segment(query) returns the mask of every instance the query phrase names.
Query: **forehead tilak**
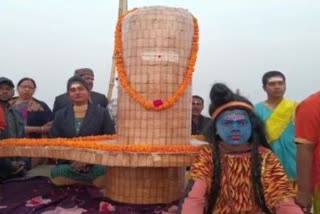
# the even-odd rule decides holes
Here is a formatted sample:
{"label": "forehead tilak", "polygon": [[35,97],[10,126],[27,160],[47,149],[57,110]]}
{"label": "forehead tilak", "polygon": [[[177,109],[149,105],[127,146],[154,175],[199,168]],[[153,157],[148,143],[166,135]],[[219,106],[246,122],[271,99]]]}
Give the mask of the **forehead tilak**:
{"label": "forehead tilak", "polygon": [[276,82],[282,82],[285,80],[283,78],[279,76],[274,76],[276,77],[272,77],[268,79],[267,83]]}
{"label": "forehead tilak", "polygon": [[74,82],[73,84],[72,82],[70,88],[74,88],[83,87],[83,85],[77,82]]}
{"label": "forehead tilak", "polygon": [[223,117],[225,119],[237,120],[241,120],[246,118],[246,115],[242,114],[238,114],[234,113],[232,114],[228,114]]}
{"label": "forehead tilak", "polygon": [[249,116],[247,112],[245,110],[241,109],[234,109],[232,110],[227,110],[222,113],[220,117],[224,118],[225,119],[244,119]]}

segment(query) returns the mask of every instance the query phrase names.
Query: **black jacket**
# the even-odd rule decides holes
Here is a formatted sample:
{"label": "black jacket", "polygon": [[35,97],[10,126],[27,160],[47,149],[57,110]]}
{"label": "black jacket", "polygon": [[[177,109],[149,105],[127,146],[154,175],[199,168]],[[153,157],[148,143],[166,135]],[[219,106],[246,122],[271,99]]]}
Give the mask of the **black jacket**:
{"label": "black jacket", "polygon": [[[54,102],[53,111],[54,116],[58,110],[61,109],[69,104],[71,104],[71,101],[67,92],[56,97]],[[90,94],[91,103],[94,104],[95,104],[104,108],[106,108],[108,104],[108,101],[106,97],[102,94],[97,92],[91,91]]]}
{"label": "black jacket", "polygon": [[76,134],[75,121],[73,106],[70,104],[56,112],[50,132],[50,137],[57,137],[70,138],[80,136],[100,135],[107,134],[114,134],[115,130],[114,123],[106,109],[99,106],[93,104],[89,104],[86,114],[83,121],[78,135]]}

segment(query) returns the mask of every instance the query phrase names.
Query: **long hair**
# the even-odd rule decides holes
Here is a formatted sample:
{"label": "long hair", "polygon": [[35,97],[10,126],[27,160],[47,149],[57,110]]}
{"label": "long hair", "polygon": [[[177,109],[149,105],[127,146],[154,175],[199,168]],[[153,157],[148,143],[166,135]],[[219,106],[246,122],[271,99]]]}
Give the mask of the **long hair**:
{"label": "long hair", "polygon": [[[271,149],[267,141],[263,123],[260,119],[252,110],[245,107],[239,107],[230,107],[225,110],[231,110],[236,108],[244,110],[248,113],[250,120],[252,124],[252,135],[248,141],[252,144],[251,157],[251,172],[252,184],[255,200],[258,205],[263,212],[267,213],[271,213],[266,204],[263,187],[261,181],[261,164],[262,160],[259,151],[259,146],[262,146],[268,149]],[[208,214],[212,214],[219,196],[221,188],[222,167],[221,162],[220,146],[219,146],[221,139],[217,134],[216,123],[216,119],[219,115],[213,120],[209,126],[205,133],[206,140],[211,143],[213,154],[212,152],[212,157],[214,169],[212,176],[211,190],[210,191],[208,200],[208,204],[206,212]],[[210,115],[219,107],[224,104],[231,101],[239,101],[244,102],[252,106],[252,103],[247,99],[239,95],[234,93],[225,85],[220,83],[215,83],[212,87],[210,94],[211,103],[209,107],[209,111]]]}

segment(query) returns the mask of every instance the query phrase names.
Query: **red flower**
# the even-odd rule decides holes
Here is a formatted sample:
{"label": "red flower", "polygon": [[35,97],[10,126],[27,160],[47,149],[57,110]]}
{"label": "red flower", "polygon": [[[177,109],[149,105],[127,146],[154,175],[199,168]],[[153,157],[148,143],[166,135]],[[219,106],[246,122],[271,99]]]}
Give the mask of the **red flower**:
{"label": "red flower", "polygon": [[111,204],[107,202],[101,201],[99,205],[99,211],[102,212],[106,212],[111,211],[111,212],[115,211],[115,207],[111,205]]}
{"label": "red flower", "polygon": [[164,102],[160,99],[157,99],[153,101],[153,103],[154,107],[158,107],[162,105],[163,103]]}
{"label": "red flower", "polygon": [[51,199],[43,199],[42,196],[37,196],[39,197],[35,197],[27,201],[25,206],[28,207],[35,207],[43,204],[47,204],[51,202]]}

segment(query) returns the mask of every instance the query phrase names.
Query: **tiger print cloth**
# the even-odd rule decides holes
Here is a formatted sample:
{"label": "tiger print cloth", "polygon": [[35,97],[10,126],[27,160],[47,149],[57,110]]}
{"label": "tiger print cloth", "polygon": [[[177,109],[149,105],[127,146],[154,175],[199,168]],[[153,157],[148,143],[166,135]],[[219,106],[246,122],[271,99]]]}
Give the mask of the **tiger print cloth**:
{"label": "tiger print cloth", "polygon": [[[250,153],[240,154],[226,154],[221,151],[221,155],[222,173],[220,194],[213,213],[223,214],[238,213],[263,213],[255,202],[252,184],[251,183],[251,162]],[[267,206],[273,212],[275,211],[275,207],[293,199],[295,195],[293,188],[278,158],[269,150],[262,147],[259,149],[262,159],[262,166],[261,171],[262,183],[264,190],[264,194]],[[212,147],[209,145],[205,145],[202,149],[190,169],[189,178],[193,180],[201,179],[206,183],[207,189],[207,196],[210,191],[210,189],[214,167],[212,157]]]}

